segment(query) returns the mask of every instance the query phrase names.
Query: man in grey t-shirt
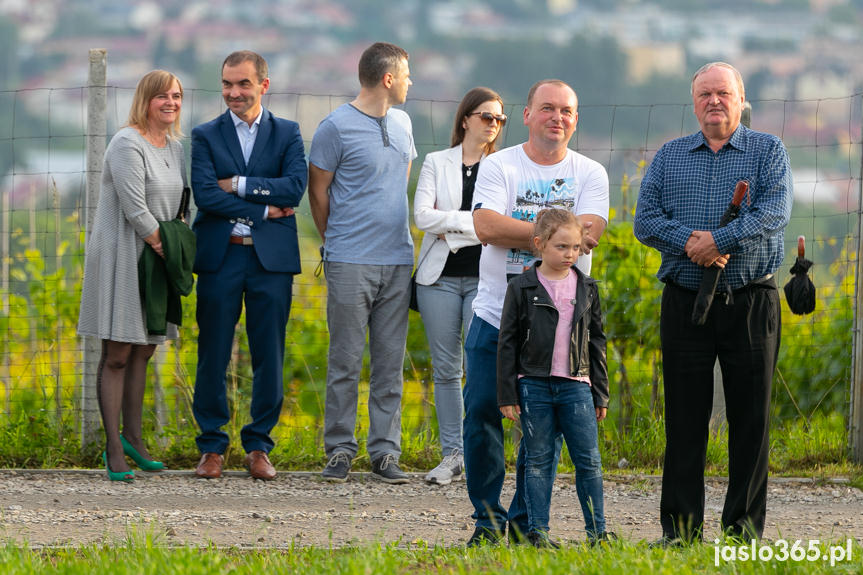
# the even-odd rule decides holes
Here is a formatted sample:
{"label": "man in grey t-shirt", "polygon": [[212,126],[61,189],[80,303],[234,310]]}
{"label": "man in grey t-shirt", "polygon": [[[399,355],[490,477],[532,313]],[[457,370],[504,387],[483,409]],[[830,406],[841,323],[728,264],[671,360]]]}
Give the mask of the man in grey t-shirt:
{"label": "man in grey t-shirt", "polygon": [[371,366],[369,385],[369,429],[367,447],[375,477],[389,483],[406,483],[409,477],[399,468],[402,374],[408,325],[409,284],[413,261],[413,245],[409,230],[407,184],[411,161],[416,157],[410,119],[406,113],[391,106],[404,103],[410,82],[407,52],[394,44],[375,43],[364,52],[359,63],[360,94],[352,101],[337,108],[321,122],[314,136],[310,152],[309,175],[309,196],[312,215],[322,239],[328,292],[327,318],[330,337],[325,415],[324,442],[328,462],[321,475],[329,481],[344,482],[359,448],[355,431],[359,381],[367,328]]}

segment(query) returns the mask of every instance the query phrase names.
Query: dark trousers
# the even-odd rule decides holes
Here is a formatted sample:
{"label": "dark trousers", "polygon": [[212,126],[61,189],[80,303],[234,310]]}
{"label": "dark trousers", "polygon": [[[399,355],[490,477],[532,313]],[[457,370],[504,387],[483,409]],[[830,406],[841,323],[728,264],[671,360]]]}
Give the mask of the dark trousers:
{"label": "dark trousers", "polygon": [[663,359],[666,447],[660,508],[662,530],[665,536],[699,540],[702,536],[705,499],[704,472],[713,394],[713,369],[717,356],[721,367],[729,433],[729,483],[721,520],[722,530],[730,534],[761,537],[765,519],[769,444],[768,431],[771,384],[779,350],[781,321],[778,291],[774,284],[747,287],[734,292],[733,303],[727,303],[723,297],[716,297],[704,326],[697,326],[690,320],[696,292],[669,285],[663,290],[660,327]]}
{"label": "dark trousers", "polygon": [[[496,371],[497,346],[499,330],[474,314],[465,339],[466,379],[463,394],[465,413],[463,428],[464,455],[467,491],[475,510],[472,517],[476,522],[476,527],[505,531],[506,523],[510,523],[510,530],[526,535],[529,529],[528,514],[524,496],[525,443],[520,441],[516,464],[516,488],[508,512],[501,504],[500,499],[505,476],[504,437],[501,414],[497,404]],[[557,469],[560,447],[559,441],[556,447],[553,469]]]}
{"label": "dark trousers", "polygon": [[223,264],[217,272],[202,272],[198,274],[196,316],[199,329],[197,370],[193,402],[193,413],[200,428],[196,441],[200,452],[224,453],[228,446],[229,436],[222,428],[230,421],[230,413],[226,387],[226,371],[231,357],[235,328],[244,304],[246,311],[246,329],[253,373],[250,409],[251,421],[241,429],[241,441],[245,451],[261,450],[269,453],[274,445],[270,432],[278,422],[283,400],[283,364],[285,349],[286,328],[291,304],[293,275],[285,272],[269,272],[263,268],[253,247],[231,244],[228,248]]}

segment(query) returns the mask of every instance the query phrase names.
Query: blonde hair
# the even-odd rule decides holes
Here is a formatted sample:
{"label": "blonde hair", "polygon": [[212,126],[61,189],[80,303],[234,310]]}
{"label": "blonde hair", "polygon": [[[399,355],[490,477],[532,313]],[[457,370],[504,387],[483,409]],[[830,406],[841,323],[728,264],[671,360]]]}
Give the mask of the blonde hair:
{"label": "blonde hair", "polygon": [[[535,220],[533,237],[539,239],[540,245],[544,246],[549,240],[560,228],[567,227],[572,227],[578,232],[579,236],[583,236],[583,226],[579,218],[569,210],[553,208],[540,210],[537,215]],[[533,241],[531,246],[536,256],[540,256],[539,249]]]}
{"label": "blonde hair", "polygon": [[[149,125],[148,118],[148,111],[151,100],[157,95],[170,89],[172,83],[176,81],[182,96],[183,91],[182,84],[177,76],[164,70],[153,70],[141,78],[137,85],[134,95],[126,126],[138,128],[139,130],[146,131]],[[168,137],[176,140],[183,136],[180,126],[180,112],[169,129]]]}

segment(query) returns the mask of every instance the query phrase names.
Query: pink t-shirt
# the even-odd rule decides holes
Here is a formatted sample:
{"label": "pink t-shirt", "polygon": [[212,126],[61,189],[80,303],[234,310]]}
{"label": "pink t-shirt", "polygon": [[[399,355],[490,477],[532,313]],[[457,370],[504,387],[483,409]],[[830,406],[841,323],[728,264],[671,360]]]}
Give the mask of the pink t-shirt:
{"label": "pink t-shirt", "polygon": [[541,273],[541,268],[537,268],[537,277],[550,296],[555,307],[558,311],[559,317],[555,334],[555,338],[550,375],[590,383],[589,377],[573,377],[570,372],[570,352],[572,328],[577,287],[577,275],[571,270],[565,278],[559,280],[549,279]]}

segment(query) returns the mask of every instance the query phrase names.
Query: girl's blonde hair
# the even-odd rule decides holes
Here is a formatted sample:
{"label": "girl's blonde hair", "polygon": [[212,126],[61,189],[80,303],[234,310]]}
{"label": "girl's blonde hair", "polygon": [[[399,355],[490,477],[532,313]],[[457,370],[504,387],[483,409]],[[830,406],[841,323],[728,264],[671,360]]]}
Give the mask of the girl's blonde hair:
{"label": "girl's blonde hair", "polygon": [[[535,220],[533,237],[538,239],[542,246],[562,227],[572,227],[578,232],[579,236],[583,236],[583,226],[579,218],[569,210],[553,208],[540,210],[537,215]],[[539,249],[533,241],[531,247],[536,255],[540,256]]]}
{"label": "girl's blonde hair", "polygon": [[[175,80],[182,96],[183,91],[182,84],[177,76],[164,70],[153,70],[141,78],[137,85],[126,125],[146,131],[149,125],[147,113],[151,100],[157,95],[169,90]],[[176,140],[183,136],[180,127],[180,112],[169,129],[168,137]]]}

